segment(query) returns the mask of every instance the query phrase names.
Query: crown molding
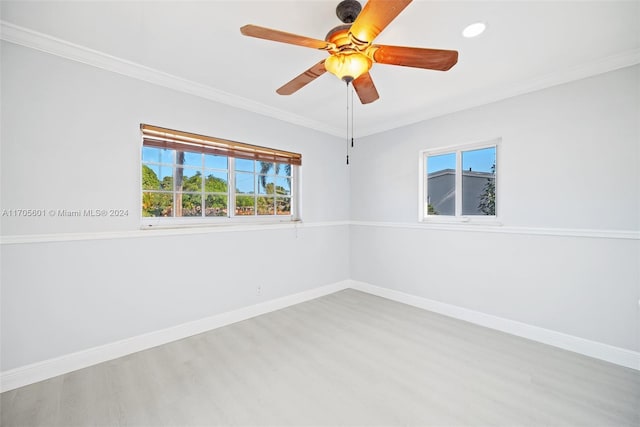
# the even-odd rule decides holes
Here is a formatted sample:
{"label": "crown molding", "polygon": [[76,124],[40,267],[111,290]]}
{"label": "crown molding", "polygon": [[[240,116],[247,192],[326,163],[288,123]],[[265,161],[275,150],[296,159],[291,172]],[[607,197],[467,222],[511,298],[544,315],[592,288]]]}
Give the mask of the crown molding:
{"label": "crown molding", "polygon": [[361,136],[368,136],[417,123],[438,117],[496,102],[559,85],[640,64],[640,47],[620,53],[532,79],[522,81],[509,85],[496,86],[462,96],[421,111],[414,115],[408,115],[399,120],[381,122],[366,129],[360,129]]}
{"label": "crown molding", "polygon": [[336,136],[343,136],[344,132],[341,128],[337,128],[279,109],[208,86],[104,53],[4,21],[0,21],[0,38],[5,41],[44,52],[126,76],[230,106]]}
{"label": "crown molding", "polygon": [[[338,137],[344,137],[344,129],[335,127],[313,120],[211,87],[113,56],[42,33],[0,20],[0,38],[6,41],[147,82],[262,115]],[[459,111],[465,110],[558,85],[635,65],[640,64],[640,47],[631,50],[532,79],[521,81],[511,85],[502,85],[465,95],[414,114],[405,116],[398,120],[386,120],[358,130],[361,138]]]}

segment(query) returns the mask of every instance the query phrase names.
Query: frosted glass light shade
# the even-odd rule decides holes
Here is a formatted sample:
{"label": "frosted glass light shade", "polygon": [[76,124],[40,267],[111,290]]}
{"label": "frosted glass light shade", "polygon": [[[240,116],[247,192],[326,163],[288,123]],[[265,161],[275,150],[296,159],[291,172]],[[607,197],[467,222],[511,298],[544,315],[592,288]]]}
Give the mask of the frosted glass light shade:
{"label": "frosted glass light shade", "polygon": [[339,53],[331,56],[326,59],[324,64],[327,71],[328,71],[335,75],[342,80],[348,83],[369,71],[372,65],[371,59],[362,53],[356,52],[352,53]]}

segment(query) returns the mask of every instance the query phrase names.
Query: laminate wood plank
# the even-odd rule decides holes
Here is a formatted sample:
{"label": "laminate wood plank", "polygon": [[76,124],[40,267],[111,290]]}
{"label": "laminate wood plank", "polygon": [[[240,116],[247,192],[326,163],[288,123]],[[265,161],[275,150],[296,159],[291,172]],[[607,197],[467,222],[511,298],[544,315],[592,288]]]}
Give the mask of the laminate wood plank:
{"label": "laminate wood plank", "polygon": [[346,290],[254,318],[1,394],[1,426],[47,426],[98,425],[120,426],[219,425],[502,425],[537,426],[541,425],[620,426],[640,426],[640,376],[639,372],[353,290]]}

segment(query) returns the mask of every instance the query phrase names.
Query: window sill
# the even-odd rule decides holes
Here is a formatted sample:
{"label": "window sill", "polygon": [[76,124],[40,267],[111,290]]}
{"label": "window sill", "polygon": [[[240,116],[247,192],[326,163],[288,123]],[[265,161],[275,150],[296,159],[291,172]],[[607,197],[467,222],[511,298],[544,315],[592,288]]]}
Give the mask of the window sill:
{"label": "window sill", "polygon": [[299,224],[303,220],[290,217],[264,218],[251,217],[229,218],[224,218],[213,218],[205,220],[190,218],[167,218],[143,219],[141,225],[141,230],[176,229],[220,228],[261,226],[270,225],[278,225]]}
{"label": "window sill", "polygon": [[437,225],[445,225],[476,226],[486,226],[499,227],[503,225],[496,216],[486,217],[464,216],[458,217],[436,216],[429,216],[419,220],[420,224]]}

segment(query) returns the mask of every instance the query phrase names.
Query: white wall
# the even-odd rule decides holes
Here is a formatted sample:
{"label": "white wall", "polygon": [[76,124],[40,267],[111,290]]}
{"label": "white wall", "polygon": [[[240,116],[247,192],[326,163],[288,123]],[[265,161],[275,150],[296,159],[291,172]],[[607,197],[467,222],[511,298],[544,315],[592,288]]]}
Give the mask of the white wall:
{"label": "white wall", "polygon": [[133,230],[140,227],[139,212],[140,122],[298,152],[303,156],[302,176],[304,221],[348,220],[349,211],[347,193],[343,187],[349,169],[344,165],[343,142],[338,138],[199,98],[49,55],[3,42],[2,47],[2,202],[4,208],[93,209],[102,208],[129,209],[132,214],[125,218],[71,218],[49,217],[27,220],[23,218],[1,217],[2,235]]}
{"label": "white wall", "polygon": [[[342,139],[260,116],[26,48],[2,42],[1,209],[129,209],[128,218],[2,217],[2,236],[12,238],[1,246],[1,371],[5,371],[82,350],[347,279],[349,243],[347,169],[344,163]],[[149,232],[140,236],[140,122],[303,153],[302,180],[303,225],[297,227],[176,235]],[[257,295],[257,284],[262,286],[262,295]]]}
{"label": "white wall", "polygon": [[[640,243],[636,237],[640,224],[638,67],[628,68],[357,140],[349,169],[344,164],[344,140],[4,42],[2,48],[1,209],[32,208],[59,209],[109,208],[130,210],[127,218],[2,218],[1,260],[1,371],[5,371],[351,278],[391,289],[635,351],[640,351],[638,300],[640,296]],[[170,235],[139,232],[139,126],[141,122],[302,152],[303,225],[299,227]],[[467,225],[452,230],[418,225],[418,150],[490,139],[500,137],[498,190],[501,227],[471,231]],[[255,293],[259,283],[264,294]]]}
{"label": "white wall", "polygon": [[[352,218],[351,273],[352,279],[634,351],[640,350],[639,310],[640,286],[640,243],[636,237],[640,226],[640,106],[640,68],[635,66],[472,109],[362,139],[354,151],[351,174],[351,214]],[[502,137],[498,155],[498,214],[502,226],[475,231],[470,224],[446,230],[433,226],[418,227],[418,150],[493,139]]]}

